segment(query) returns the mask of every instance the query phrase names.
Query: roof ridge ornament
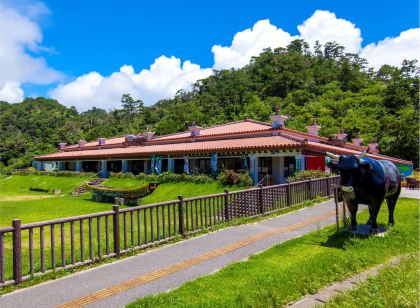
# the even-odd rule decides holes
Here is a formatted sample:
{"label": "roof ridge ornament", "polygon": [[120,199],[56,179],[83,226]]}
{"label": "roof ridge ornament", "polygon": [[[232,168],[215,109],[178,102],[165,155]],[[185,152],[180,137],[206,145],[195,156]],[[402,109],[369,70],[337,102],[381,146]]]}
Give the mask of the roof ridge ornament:
{"label": "roof ridge ornament", "polygon": [[285,127],[285,122],[287,118],[288,120],[288,116],[284,115],[280,115],[280,108],[277,104],[275,108],[275,114],[271,116],[270,117],[270,118],[272,122],[272,128],[280,128]]}
{"label": "roof ridge ornament", "polygon": [[321,128],[322,127],[317,124],[317,119],[318,118],[314,117],[312,125],[306,126],[306,127],[308,134],[316,136],[318,136],[318,133]]}
{"label": "roof ridge ornament", "polygon": [[360,135],[360,132],[357,132],[355,138],[351,139],[352,143],[357,146],[361,146],[361,144],[363,140]]}
{"label": "roof ridge ornament", "polygon": [[190,133],[191,138],[192,137],[195,137],[199,135],[200,135],[201,127],[197,126],[195,120],[193,120],[191,124],[188,129],[189,129]]}

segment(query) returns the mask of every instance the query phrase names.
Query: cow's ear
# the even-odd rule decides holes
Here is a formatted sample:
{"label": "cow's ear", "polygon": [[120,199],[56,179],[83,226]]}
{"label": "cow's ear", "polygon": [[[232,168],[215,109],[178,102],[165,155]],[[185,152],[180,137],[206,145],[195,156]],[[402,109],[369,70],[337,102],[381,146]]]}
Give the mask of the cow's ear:
{"label": "cow's ear", "polygon": [[370,170],[374,168],[372,166],[369,162],[361,160],[361,162],[360,162],[362,167],[366,170]]}

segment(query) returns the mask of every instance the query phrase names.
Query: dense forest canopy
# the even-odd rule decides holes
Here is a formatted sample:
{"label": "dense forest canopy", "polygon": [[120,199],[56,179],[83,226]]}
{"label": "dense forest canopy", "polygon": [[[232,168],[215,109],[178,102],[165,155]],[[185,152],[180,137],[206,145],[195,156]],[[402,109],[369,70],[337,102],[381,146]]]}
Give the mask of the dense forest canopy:
{"label": "dense forest canopy", "polygon": [[312,123],[314,116],[322,127],[320,135],[329,136],[343,128],[351,139],[359,132],[365,143],[378,142],[382,153],[414,161],[418,166],[419,130],[419,68],[416,61],[405,60],[399,68],[385,65],[376,71],[368,66],[367,61],[354,54],[346,53],[343,47],[335,43],[319,44],[312,51],[304,40],[294,40],[286,48],[268,49],[252,59],[248,65],[240,69],[214,71],[213,75],[195,83],[190,91],[180,90],[173,99],[161,100],[151,106],[144,106],[143,102],[126,94],[122,96],[122,108],[110,111],[94,108],[79,114],[74,107],[68,108],[54,100],[41,97],[29,98],[18,104],[0,103],[0,168],[19,168],[29,165],[34,154],[46,153],[56,150],[58,142],[76,143],[79,139],[92,140],[101,137],[121,136],[126,133],[139,133],[151,127],[159,135],[185,130],[194,119],[200,126],[205,126],[248,118],[266,121],[277,104],[281,107],[281,113],[290,116],[286,123],[287,127],[304,131],[306,125]]}

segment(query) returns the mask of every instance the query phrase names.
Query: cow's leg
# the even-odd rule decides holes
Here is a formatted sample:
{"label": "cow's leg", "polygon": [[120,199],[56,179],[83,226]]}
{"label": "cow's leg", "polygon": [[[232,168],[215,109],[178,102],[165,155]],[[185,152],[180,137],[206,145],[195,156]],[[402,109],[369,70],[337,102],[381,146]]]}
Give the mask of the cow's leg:
{"label": "cow's leg", "polygon": [[369,207],[369,211],[371,220],[372,220],[371,229],[371,234],[377,234],[379,233],[377,223],[377,218],[383,199],[379,201],[375,200]]}
{"label": "cow's leg", "polygon": [[397,190],[393,195],[386,197],[386,201],[388,206],[389,216],[388,224],[390,225],[394,225],[394,210],[400,193],[401,189],[400,185]]}
{"label": "cow's leg", "polygon": [[394,214],[395,203],[393,198],[391,197],[393,196],[390,196],[386,198],[386,200],[388,208],[389,216],[388,225],[394,225],[394,217],[393,212]]}
{"label": "cow's leg", "polygon": [[348,201],[350,202],[346,202],[351,216],[350,218],[351,218],[350,232],[356,232],[357,230],[357,222],[356,218],[358,207],[358,203],[353,201]]}

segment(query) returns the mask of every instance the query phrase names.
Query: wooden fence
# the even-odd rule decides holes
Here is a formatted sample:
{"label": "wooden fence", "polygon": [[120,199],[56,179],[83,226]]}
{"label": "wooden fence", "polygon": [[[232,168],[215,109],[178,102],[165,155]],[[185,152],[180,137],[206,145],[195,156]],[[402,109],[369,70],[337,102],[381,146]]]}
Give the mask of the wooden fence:
{"label": "wooden fence", "polygon": [[177,200],[135,207],[124,208],[114,205],[111,211],[26,224],[22,225],[20,219],[12,220],[12,227],[0,228],[0,287],[19,283],[31,277],[96,262],[105,258],[116,257],[133,250],[141,249],[185,235],[210,228],[215,225],[241,217],[251,217],[269,213],[320,197],[333,196],[333,185],[339,185],[339,177],[333,177],[255,188],[232,192],[227,191],[219,194],[189,198],[179,196]]}

